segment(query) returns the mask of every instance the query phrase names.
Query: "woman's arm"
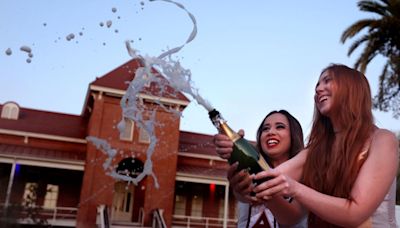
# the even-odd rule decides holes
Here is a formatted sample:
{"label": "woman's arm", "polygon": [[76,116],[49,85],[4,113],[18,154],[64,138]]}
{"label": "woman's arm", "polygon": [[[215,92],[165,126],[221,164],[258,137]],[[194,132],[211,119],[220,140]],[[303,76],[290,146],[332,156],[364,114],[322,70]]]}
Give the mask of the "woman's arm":
{"label": "woman's arm", "polygon": [[[290,202],[284,199],[282,195],[278,195],[269,199],[266,203],[268,208],[272,211],[277,220],[279,224],[286,225],[293,225],[297,223],[304,217],[306,213],[306,209],[296,200],[292,198]],[[303,166],[306,160],[309,150],[305,149],[300,151],[296,156],[290,159],[276,167],[274,172],[280,172],[284,173],[294,179],[300,181],[303,171]]]}
{"label": "woman's arm", "polygon": [[[279,224],[286,225],[293,225],[299,222],[305,215],[305,211],[303,207],[295,200],[288,201],[281,196],[274,197],[265,203],[266,207],[269,208]],[[236,198],[240,201],[245,203],[256,204],[263,203],[259,199],[251,195],[253,191],[254,187],[253,183],[252,183],[254,175],[249,175],[245,170],[237,171],[237,163],[235,163],[228,169],[228,179],[231,186],[234,194]]]}
{"label": "woman's arm", "polygon": [[265,204],[270,210],[273,214],[279,224],[284,225],[293,225],[299,223],[306,214],[306,210],[305,209],[297,200],[293,199],[288,199],[290,200],[285,199],[281,196],[277,196],[265,202]]}
{"label": "woman's arm", "polygon": [[298,201],[307,209],[326,221],[340,226],[349,227],[354,227],[359,225],[372,215],[379,205],[383,200],[395,178],[398,165],[398,142],[394,134],[386,130],[379,130],[375,134],[370,146],[369,155],[360,170],[350,194],[350,199],[335,197],[320,193],[292,179],[288,176],[281,173],[277,170],[273,170],[268,173],[260,173],[256,175],[255,179],[260,179],[268,176],[277,177],[269,181],[263,183],[254,189],[257,193],[257,197],[263,199],[269,199],[273,196],[282,195],[294,197]]}
{"label": "woman's arm", "polygon": [[281,164],[277,167],[274,169],[290,177],[295,180],[300,181],[303,171],[303,167],[306,160],[307,159],[308,151],[309,150],[305,149],[301,151],[294,157]]}

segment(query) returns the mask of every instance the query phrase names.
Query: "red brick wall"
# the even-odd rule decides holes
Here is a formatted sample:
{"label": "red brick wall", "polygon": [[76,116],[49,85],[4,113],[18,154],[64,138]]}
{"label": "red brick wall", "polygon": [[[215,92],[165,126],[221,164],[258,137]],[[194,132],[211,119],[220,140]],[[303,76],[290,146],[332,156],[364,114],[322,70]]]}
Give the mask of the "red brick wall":
{"label": "red brick wall", "polygon": [[[144,197],[145,225],[151,225],[152,210],[158,208],[164,209],[164,214],[166,221],[168,227],[171,224],[173,207],[177,158],[177,154],[179,139],[179,118],[170,113],[165,112],[163,109],[157,108],[156,120],[163,125],[157,125],[156,134],[158,140],[155,151],[152,156],[153,170],[159,184],[159,188],[155,187],[154,179],[148,176],[144,185]],[[147,158],[146,151],[148,144],[138,143],[138,134],[139,130],[135,124],[134,134],[132,142],[123,141],[119,140],[119,133],[116,126],[121,119],[121,109],[119,105],[119,98],[109,97],[103,94],[101,99],[96,95],[92,114],[90,119],[88,133],[91,136],[95,136],[106,140],[110,143],[112,147],[118,149],[118,154],[112,165],[117,165],[119,161],[126,157],[134,156],[144,162]],[[87,154],[84,178],[81,194],[80,205],[80,209],[78,213],[78,227],[94,227],[96,216],[96,207],[100,204],[112,205],[113,191],[115,180],[106,175],[102,166],[106,156],[89,143],[87,149]],[[158,106],[150,105],[148,107],[153,109]]]}

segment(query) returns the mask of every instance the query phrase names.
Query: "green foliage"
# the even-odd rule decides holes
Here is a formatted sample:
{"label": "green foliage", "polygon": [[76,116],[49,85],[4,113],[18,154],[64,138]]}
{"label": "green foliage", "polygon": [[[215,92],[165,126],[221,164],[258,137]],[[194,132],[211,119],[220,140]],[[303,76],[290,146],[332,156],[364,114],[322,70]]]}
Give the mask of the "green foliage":
{"label": "green foliage", "polygon": [[4,207],[2,213],[0,217],[0,227],[9,228],[19,228],[20,226],[17,219],[18,219],[20,215],[22,210],[22,206],[18,205],[9,205],[8,207]]}
{"label": "green foliage", "polygon": [[18,228],[22,226],[18,220],[23,218],[27,222],[35,227],[50,227],[48,224],[46,219],[42,218],[40,214],[42,209],[42,208],[36,205],[37,197],[37,192],[38,184],[29,185],[28,192],[24,199],[22,204],[15,204],[9,205],[4,207],[1,215],[0,216],[0,228]]}
{"label": "green foliage", "polygon": [[361,11],[368,12],[374,14],[373,18],[359,20],[347,28],[343,33],[340,40],[345,43],[347,39],[352,38],[363,31],[366,32],[361,37],[355,40],[349,48],[348,55],[350,55],[358,48],[362,45],[364,45],[362,52],[356,62],[354,67],[364,73],[365,73],[367,66],[377,55],[381,55],[386,59],[386,63],[379,78],[379,90],[373,100],[374,104],[374,108],[384,111],[392,111],[395,118],[400,117],[400,0],[362,0],[358,2],[358,6]]}

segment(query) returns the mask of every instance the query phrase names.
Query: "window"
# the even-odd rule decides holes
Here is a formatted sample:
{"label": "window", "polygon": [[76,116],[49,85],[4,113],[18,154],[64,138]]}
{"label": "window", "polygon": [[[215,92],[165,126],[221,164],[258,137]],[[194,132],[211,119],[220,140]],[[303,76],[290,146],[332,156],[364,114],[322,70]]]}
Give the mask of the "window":
{"label": "window", "polygon": [[59,191],[59,186],[57,185],[48,184],[47,186],[46,193],[44,200],[44,202],[43,207],[48,208],[56,208],[57,204],[58,197]]}
{"label": "window", "polygon": [[175,202],[174,215],[185,215],[186,211],[186,199],[185,195],[176,195],[175,198]]}
{"label": "window", "polygon": [[203,204],[203,198],[201,196],[195,195],[194,195],[192,199],[192,205],[191,212],[191,216],[197,217],[201,217],[203,216],[202,212]]}
{"label": "window", "polygon": [[144,128],[140,128],[139,133],[139,142],[144,143],[150,143],[150,137],[148,133]]}
{"label": "window", "polygon": [[132,141],[133,137],[134,122],[132,120],[125,118],[124,119],[124,125],[123,132],[120,132],[120,139],[126,141]]}
{"label": "window", "polygon": [[219,203],[218,217],[220,218],[224,218],[225,206],[225,200],[226,199],[222,198]]}
{"label": "window", "polygon": [[25,185],[24,193],[22,202],[23,206],[31,207],[36,205],[37,195],[38,183],[27,182]]}
{"label": "window", "polygon": [[131,158],[126,158],[120,161],[116,169],[116,172],[121,175],[129,176],[133,178],[135,178],[142,173],[144,168],[144,163],[140,160],[135,158],[129,157]]}
{"label": "window", "polygon": [[1,118],[8,119],[13,119],[17,120],[19,115],[19,108],[18,104],[17,104],[13,102],[8,102],[3,105],[3,106],[1,114]]}
{"label": "window", "polygon": [[151,82],[150,77],[146,74],[144,74],[143,77],[143,79],[145,83],[144,82],[144,87],[145,87],[149,88],[151,84]]}

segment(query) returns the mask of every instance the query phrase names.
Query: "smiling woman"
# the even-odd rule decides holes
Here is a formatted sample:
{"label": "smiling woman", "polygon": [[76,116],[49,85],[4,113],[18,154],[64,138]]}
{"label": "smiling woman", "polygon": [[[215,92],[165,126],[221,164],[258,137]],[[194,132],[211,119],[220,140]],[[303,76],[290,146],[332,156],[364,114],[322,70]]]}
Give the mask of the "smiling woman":
{"label": "smiling woman", "polygon": [[[310,227],[396,227],[395,210],[396,174],[398,163],[398,141],[392,132],[374,126],[371,108],[372,103],[370,89],[367,79],[362,73],[343,65],[332,65],[322,71],[315,90],[315,109],[312,129],[306,149],[295,158],[286,162],[272,171],[267,171],[257,174],[255,179],[272,178],[256,187],[255,191],[258,198],[270,203],[270,200],[277,196],[293,197],[309,211],[308,222]],[[290,178],[290,176],[303,181],[301,183]],[[298,172],[304,175],[298,176]]]}
{"label": "smiling woman", "polygon": [[[232,165],[228,172],[228,178],[236,196],[239,201],[239,212],[238,227],[276,227],[282,225],[289,225],[292,227],[306,227],[305,220],[301,220],[304,214],[298,203],[290,199],[279,198],[278,200],[281,204],[281,207],[269,207],[250,195],[253,189],[252,180],[247,171],[237,168],[241,163],[241,159],[239,162]],[[273,111],[266,115],[259,127],[257,131],[257,140],[256,145],[258,153],[265,159],[270,167],[276,167],[296,155],[304,146],[302,129],[300,123],[291,114],[284,110]],[[222,158],[226,154],[235,153],[231,151],[233,143],[228,136],[221,134],[214,135],[214,142],[217,146],[217,152]],[[288,217],[286,211],[293,212]]]}
{"label": "smiling woman", "polygon": [[[396,175],[398,164],[398,141],[393,133],[384,129],[380,129],[374,125],[371,109],[372,104],[370,89],[367,79],[362,73],[343,65],[331,65],[322,71],[315,89],[315,105],[313,125],[308,144],[305,149],[293,158],[288,160],[272,170],[266,170],[255,175],[254,180],[266,180],[252,189],[251,181],[243,182],[237,181],[241,173],[233,175],[231,166],[230,182],[237,194],[239,199],[251,199],[249,190],[254,190],[257,201],[261,202],[271,210],[283,210],[286,217],[278,217],[279,213],[274,214],[279,222],[284,224],[293,220],[290,215],[294,216],[298,215],[298,211],[289,211],[284,202],[278,201],[283,197],[290,198],[308,210],[308,227],[385,227],[396,228],[395,209]],[[224,138],[217,135],[220,141],[216,140],[217,152],[229,151],[229,143],[223,142]],[[266,145],[272,145],[279,141],[277,136],[266,139]]]}

